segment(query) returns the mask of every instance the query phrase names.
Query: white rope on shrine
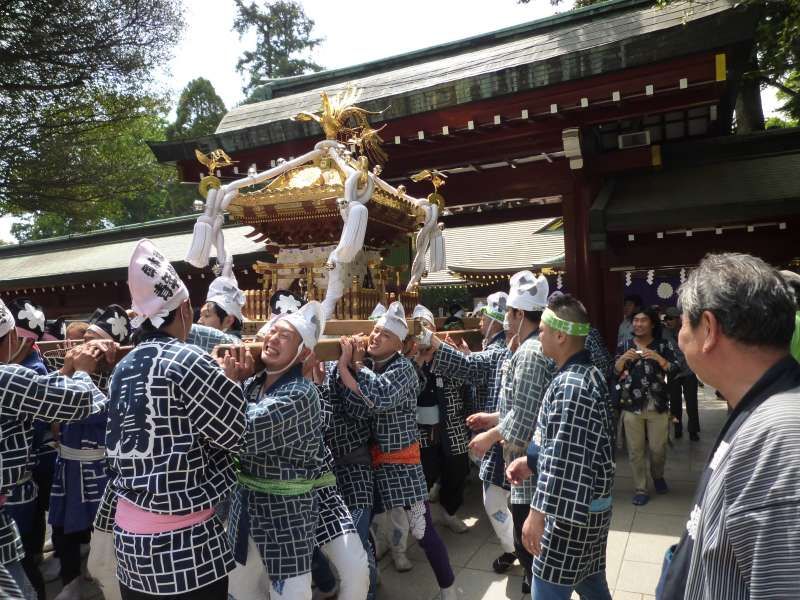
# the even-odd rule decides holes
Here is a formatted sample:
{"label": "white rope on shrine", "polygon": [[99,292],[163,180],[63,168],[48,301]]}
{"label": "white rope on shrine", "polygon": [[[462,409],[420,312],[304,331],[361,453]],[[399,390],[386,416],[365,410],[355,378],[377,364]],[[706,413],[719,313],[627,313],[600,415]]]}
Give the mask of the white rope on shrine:
{"label": "white rope on shrine", "polygon": [[191,244],[185,260],[197,268],[204,268],[208,263],[212,247],[216,249],[217,262],[229,269],[234,261],[226,254],[223,230],[224,212],[242,188],[265,182],[304,164],[314,161],[325,155],[329,156],[346,175],[343,198],[339,200],[339,209],[344,224],[338,245],[329,256],[328,263],[332,268],[329,275],[325,298],[322,303],[326,320],[333,316],[336,304],[343,295],[348,282],[347,269],[343,266],[353,261],[363,247],[368,220],[367,206],[376,186],[396,196],[400,196],[413,205],[425,211],[425,223],[417,238],[417,246],[410,280],[406,290],[411,290],[420,280],[425,270],[425,258],[430,249],[431,270],[436,271],[444,269],[446,264],[442,232],[438,225],[438,206],[400,192],[373,173],[367,173],[367,183],[359,191],[358,184],[364,173],[353,168],[344,158],[345,146],[334,140],[323,140],[315,145],[314,150],[261,173],[250,175],[215,189],[209,190],[204,211],[195,224]]}

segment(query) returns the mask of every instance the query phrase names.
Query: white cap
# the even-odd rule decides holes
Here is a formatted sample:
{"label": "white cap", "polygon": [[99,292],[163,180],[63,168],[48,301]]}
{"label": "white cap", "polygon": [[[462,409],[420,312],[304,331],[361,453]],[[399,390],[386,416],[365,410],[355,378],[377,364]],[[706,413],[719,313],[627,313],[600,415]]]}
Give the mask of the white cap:
{"label": "white cap", "polygon": [[386,307],[382,303],[378,303],[375,307],[372,312],[367,319],[375,321],[384,315],[387,311]]}
{"label": "white cap", "polygon": [[293,326],[301,336],[303,345],[308,348],[313,350],[320,339],[324,329],[325,323],[324,312],[321,304],[316,301],[310,301],[298,310],[294,312],[279,316],[276,320],[282,320],[287,322]]}
{"label": "white cap", "polygon": [[530,271],[521,271],[512,276],[510,282],[510,292],[508,296],[507,305],[512,308],[528,311],[543,311],[547,306],[547,300],[549,293],[549,284],[544,276],[535,277]]}
{"label": "white cap", "polygon": [[188,290],[172,266],[149,239],[141,239],[132,253],[128,271],[128,282],[132,303],[132,307],[137,316],[132,322],[133,327],[139,327],[148,318],[154,327],[160,327],[165,317],[189,298]]}
{"label": "white cap", "polygon": [[0,337],[3,337],[16,327],[14,318],[10,310],[6,306],[4,302],[0,299]]}
{"label": "white cap", "polygon": [[403,306],[401,302],[395,300],[388,308],[386,313],[377,320],[376,325],[393,333],[402,341],[408,336],[408,327]]}
{"label": "white cap", "polygon": [[429,309],[422,305],[418,303],[415,307],[412,314],[412,319],[422,319],[428,322],[430,325],[435,327],[435,319],[433,313]]}
{"label": "white cap", "polygon": [[482,310],[483,314],[496,321],[502,323],[506,315],[508,299],[509,295],[502,291],[490,294],[487,298],[487,305]]}
{"label": "white cap", "polygon": [[226,262],[221,275],[213,280],[209,287],[206,301],[215,303],[226,313],[235,317],[241,322],[243,319],[242,308],[245,303],[245,294],[238,288],[238,283],[232,271],[232,266],[231,262]]}

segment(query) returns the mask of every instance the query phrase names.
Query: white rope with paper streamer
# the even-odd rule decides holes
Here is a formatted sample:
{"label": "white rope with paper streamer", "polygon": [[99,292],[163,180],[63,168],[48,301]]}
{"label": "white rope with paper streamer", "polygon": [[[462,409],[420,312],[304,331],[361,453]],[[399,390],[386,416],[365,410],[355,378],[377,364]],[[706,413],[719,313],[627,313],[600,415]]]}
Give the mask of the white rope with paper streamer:
{"label": "white rope with paper streamer", "polygon": [[341,297],[348,282],[344,265],[351,262],[363,247],[368,220],[368,210],[365,204],[369,201],[374,191],[375,184],[372,175],[368,174],[367,182],[363,190],[358,191],[358,182],[362,174],[350,168],[351,172],[346,179],[344,189],[344,206],[339,209],[344,223],[339,243],[329,256],[328,264],[333,266],[328,279],[328,284],[322,306],[326,319],[330,319],[334,313],[336,304]]}
{"label": "white rope with paper streamer", "polygon": [[240,179],[215,189],[211,189],[208,194],[204,214],[200,216],[195,224],[191,244],[185,260],[197,268],[203,268],[208,265],[212,245],[216,250],[218,262],[222,266],[228,259],[224,245],[224,236],[222,232],[222,227],[224,223],[224,212],[230,203],[239,193],[239,188],[255,185],[271,179],[301,165],[314,160],[323,154],[331,144],[327,140],[317,144],[314,150],[302,156],[281,164],[267,171]]}
{"label": "white rope with paper streamer", "polygon": [[344,201],[339,210],[343,220],[343,228],[338,245],[330,254],[328,261],[333,267],[329,274],[325,299],[322,303],[326,320],[333,315],[336,303],[342,296],[347,283],[347,270],[344,265],[352,262],[363,246],[368,220],[367,204],[376,187],[403,198],[410,203],[425,210],[426,216],[425,223],[417,236],[417,247],[408,288],[410,291],[420,280],[425,270],[425,258],[430,250],[431,271],[446,269],[445,251],[443,235],[437,224],[439,215],[437,206],[400,192],[395,188],[372,173],[367,174],[367,183],[362,190],[358,190],[358,182],[363,173],[353,168],[341,154],[346,148],[335,140],[323,140],[315,145],[314,150],[261,173],[245,177],[208,192],[204,213],[196,221],[190,246],[185,260],[199,269],[208,265],[212,247],[216,250],[217,261],[227,269],[232,267],[232,256],[227,255],[223,230],[224,212],[243,187],[247,187],[268,181],[290,170],[316,160],[324,155],[330,157],[346,175]]}
{"label": "white rope with paper streamer", "polygon": [[420,200],[419,202],[426,212],[426,220],[422,228],[417,235],[416,246],[416,254],[411,269],[411,275],[406,290],[411,291],[420,281],[425,271],[425,258],[428,251],[434,238],[435,232],[439,230],[437,225],[438,215],[438,206],[425,201]]}

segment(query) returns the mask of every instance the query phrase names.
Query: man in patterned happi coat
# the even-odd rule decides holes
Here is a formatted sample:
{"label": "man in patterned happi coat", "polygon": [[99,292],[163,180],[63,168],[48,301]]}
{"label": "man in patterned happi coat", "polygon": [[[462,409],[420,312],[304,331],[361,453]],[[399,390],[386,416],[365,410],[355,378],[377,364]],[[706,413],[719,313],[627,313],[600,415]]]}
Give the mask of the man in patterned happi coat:
{"label": "man in patterned happi coat", "polygon": [[221,520],[214,509],[226,500],[235,478],[233,456],[239,449],[245,429],[245,400],[240,384],[231,378],[247,367],[243,351],[227,358],[224,372],[204,350],[185,342],[191,327],[192,312],[188,291],[172,266],[149,240],[141,240],[132,254],[128,272],[128,282],[140,335],[137,346],[117,364],[110,382],[106,448],[111,476],[111,490],[116,498],[114,536],[120,592],[123,600],[157,597],[175,599],[228,600],[228,574],[235,564]]}
{"label": "man in patterned happi coat", "polygon": [[369,586],[368,562],[364,546],[355,531],[350,514],[336,488],[336,479],[330,468],[330,454],[323,441],[323,413],[319,393],[314,384],[303,375],[303,365],[322,335],[325,319],[319,302],[310,302],[297,311],[277,318],[266,335],[261,355],[265,370],[245,382],[245,394],[248,399],[246,436],[240,459],[239,484],[233,498],[228,532],[239,564],[232,577],[231,597],[236,600],[259,598],[306,600],[311,598],[311,569],[313,552],[317,545],[336,566],[342,576],[339,597],[343,600],[365,600]]}
{"label": "man in patterned happi coat", "polygon": [[[53,531],[53,545],[59,557],[61,579],[63,588],[55,600],[80,600],[83,581],[81,574],[81,544],[87,542],[91,535],[91,527],[108,482],[105,452],[105,441],[107,414],[104,410],[81,421],[62,425],[60,429],[58,456],[55,467],[48,519]],[[84,338],[86,342],[93,340],[105,340],[120,345],[127,345],[130,340],[130,321],[124,309],[117,304],[102,308],[98,308],[91,317]],[[94,382],[103,393],[107,394],[111,368],[103,362],[100,373],[92,376]],[[61,366],[63,359],[55,353],[46,357],[52,366]]]}
{"label": "man in patterned happi coat", "polygon": [[[477,412],[468,416],[467,423],[473,429],[482,431],[486,422],[490,427],[496,424],[496,414],[501,382],[501,367],[510,355],[506,345],[506,335],[502,325],[506,312],[508,295],[504,292],[497,292],[487,296],[487,304],[482,310],[480,325],[484,339],[482,351],[468,354],[463,353],[432,336],[431,340],[433,355],[431,370],[435,375],[445,374],[453,380],[474,384],[477,394]],[[508,507],[510,488],[505,479],[502,447],[498,442],[488,450],[481,460],[480,477],[483,484],[484,507],[500,543],[503,553],[493,561],[493,569],[499,573],[504,573],[512,566],[516,558],[513,536],[513,526],[511,513]]]}
{"label": "man in patterned happi coat", "polygon": [[532,596],[538,600],[568,600],[575,590],[584,600],[611,600],[605,573],[606,544],[611,518],[611,495],[615,472],[612,422],[605,377],[593,363],[585,342],[590,330],[588,315],[582,304],[571,296],[562,294],[551,300],[542,317],[539,337],[544,354],[555,361],[558,369],[543,398],[535,434],[526,456],[509,465],[508,475],[513,484],[529,478],[535,487],[528,516],[523,527],[523,543],[534,556]]}
{"label": "man in patterned happi coat", "polygon": [[[375,557],[370,541],[370,527],[373,512],[374,492],[370,447],[370,416],[368,407],[345,402],[337,363],[329,362],[318,366],[314,374],[326,415],[325,441],[331,455],[339,493],[352,516],[353,523],[366,551],[369,564],[370,585],[367,600],[374,600],[377,581],[377,571]],[[329,590],[322,589],[321,581],[316,578],[324,575],[330,579],[330,568],[314,565],[314,576],[320,598],[329,597],[335,590],[335,585]]]}
{"label": "man in patterned happi coat", "polygon": [[371,450],[377,509],[404,514],[411,532],[425,553],[439,584],[442,599],[448,600],[455,597],[454,576],[444,544],[433,526],[423,470],[420,461],[420,451],[416,418],[416,402],[421,382],[411,361],[400,353],[409,331],[401,302],[393,302],[378,320],[367,342],[349,338],[342,338],[342,353],[338,366],[338,373],[344,388],[344,399],[358,410],[365,406],[370,410],[373,446]]}
{"label": "man in patterned happi coat", "polygon": [[[501,390],[497,413],[480,425],[492,427],[473,438],[470,447],[477,456],[482,456],[495,444],[502,441],[505,464],[525,454],[528,444],[533,437],[542,397],[551,380],[554,367],[553,363],[543,355],[538,337],[540,318],[546,305],[549,288],[544,276],[535,277],[530,271],[522,271],[511,277],[507,312],[510,324],[510,334],[515,336],[519,346],[503,367]],[[518,485],[512,484],[510,501],[514,528],[514,540],[517,557],[524,568],[525,574],[522,584],[522,593],[529,593],[531,579],[532,557],[522,542],[522,527],[527,516],[534,489],[532,482],[523,482]]]}
{"label": "man in patterned happi coat", "polygon": [[61,371],[42,376],[30,369],[10,363],[15,360],[19,345],[14,316],[0,300],[0,389],[4,390],[0,396],[0,598],[33,600],[37,596],[21,565],[24,552],[17,525],[4,508],[7,496],[23,481],[29,465],[30,445],[34,419],[43,422],[66,422],[79,420],[104,407],[105,398],[92,383],[88,374],[96,369],[102,350],[94,345],[73,349],[68,353]]}

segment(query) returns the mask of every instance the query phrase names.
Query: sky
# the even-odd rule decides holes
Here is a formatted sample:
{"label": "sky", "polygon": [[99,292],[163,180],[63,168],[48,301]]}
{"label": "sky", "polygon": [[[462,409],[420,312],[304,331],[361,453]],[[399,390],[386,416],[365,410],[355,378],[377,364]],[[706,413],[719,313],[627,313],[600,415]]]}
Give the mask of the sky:
{"label": "sky", "polygon": [[[308,17],[315,21],[315,35],[324,39],[311,55],[314,61],[328,69],[353,65],[483,33],[537,19],[565,10],[573,4],[568,0],[564,0],[559,8],[554,8],[548,0],[531,0],[529,4],[518,4],[516,0],[404,0],[390,2],[386,0],[300,0]],[[183,86],[200,75],[210,80],[229,109],[244,99],[243,86],[246,80],[236,72],[236,64],[243,51],[255,48],[255,36],[241,38],[232,29],[235,10],[233,0],[184,0],[186,28],[174,51],[173,58],[163,69],[158,78],[163,91],[169,92],[176,103]],[[777,103],[774,93],[769,90],[762,95],[766,115],[774,113]],[[3,216],[0,220],[0,239],[13,240],[10,235],[11,219]]]}

